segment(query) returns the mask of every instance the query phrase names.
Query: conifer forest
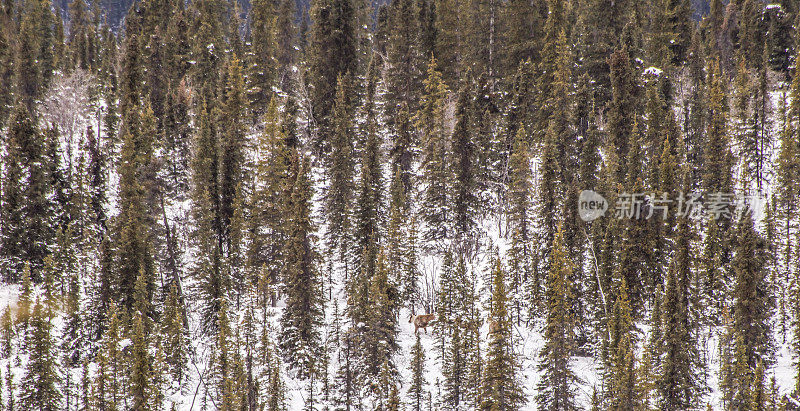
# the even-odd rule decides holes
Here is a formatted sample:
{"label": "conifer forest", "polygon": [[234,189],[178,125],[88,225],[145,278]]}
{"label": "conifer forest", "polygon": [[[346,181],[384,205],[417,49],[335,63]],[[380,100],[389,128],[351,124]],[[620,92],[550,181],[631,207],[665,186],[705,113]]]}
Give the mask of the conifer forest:
{"label": "conifer forest", "polygon": [[0,0],[0,411],[210,411],[667,410],[800,410],[800,0]]}

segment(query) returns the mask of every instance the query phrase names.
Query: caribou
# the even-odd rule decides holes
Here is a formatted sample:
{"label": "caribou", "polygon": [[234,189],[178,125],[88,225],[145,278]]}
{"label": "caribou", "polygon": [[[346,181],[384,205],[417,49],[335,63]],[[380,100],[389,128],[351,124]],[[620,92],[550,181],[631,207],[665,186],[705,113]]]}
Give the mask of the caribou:
{"label": "caribou", "polygon": [[419,328],[423,328],[427,335],[427,326],[432,322],[436,320],[436,314],[411,315],[409,318],[409,323],[413,323],[415,328],[415,334],[419,333],[418,332]]}

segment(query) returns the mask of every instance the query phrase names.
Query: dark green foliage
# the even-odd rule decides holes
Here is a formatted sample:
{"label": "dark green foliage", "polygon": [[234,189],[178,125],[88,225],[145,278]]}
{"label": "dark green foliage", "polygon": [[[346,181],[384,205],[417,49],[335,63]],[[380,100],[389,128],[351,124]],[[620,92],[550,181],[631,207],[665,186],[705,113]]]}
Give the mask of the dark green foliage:
{"label": "dark green foliage", "polygon": [[153,400],[151,391],[153,382],[153,359],[149,351],[149,343],[145,332],[143,316],[138,313],[134,315],[132,335],[132,357],[130,360],[129,377],[131,394],[133,407],[137,409],[145,409]]}
{"label": "dark green foliage", "polygon": [[440,240],[450,235],[449,228],[450,218],[448,214],[449,204],[448,194],[446,188],[450,179],[449,170],[445,162],[448,155],[449,146],[444,124],[445,102],[448,92],[447,86],[443,82],[435,59],[431,59],[429,64],[425,81],[424,93],[421,100],[421,106],[416,118],[416,126],[421,134],[423,180],[425,184],[425,190],[422,194],[422,217],[428,228],[423,235],[424,239],[429,241]]}
{"label": "dark green foliage", "polygon": [[416,411],[422,411],[427,391],[427,383],[424,376],[425,364],[425,355],[419,335],[416,335],[416,344],[412,347],[411,358],[411,383],[408,392],[410,409]]}
{"label": "dark green foliage", "polygon": [[704,169],[702,177],[705,189],[709,192],[720,192],[727,193],[731,191],[732,183],[732,155],[730,151],[727,130],[726,97],[718,62],[714,61],[709,64],[707,85],[709,89],[706,140],[704,145],[703,160]]}
{"label": "dark green foliage", "polygon": [[[398,351],[397,336],[397,328],[398,306],[396,300],[396,287],[389,279],[384,253],[380,253],[376,266],[376,271],[370,280],[368,293],[369,299],[367,303],[369,308],[365,323],[365,327],[361,332],[360,342],[363,353],[363,374],[367,384],[367,388],[379,394],[380,378],[394,378],[396,373],[393,355]],[[387,375],[381,377],[382,373]]]}
{"label": "dark green foliage", "polygon": [[165,166],[165,182],[166,190],[172,197],[181,198],[188,192],[189,184],[190,147],[191,141],[190,112],[190,94],[185,82],[181,82],[177,87],[173,87],[167,95],[164,109],[165,113],[162,123],[164,138],[164,149],[171,160]]}
{"label": "dark green foliage", "polygon": [[19,32],[14,63],[15,69],[16,101],[26,106],[30,112],[34,112],[36,101],[47,88],[55,66],[55,18],[52,12],[50,2],[46,0],[37,0],[18,5],[17,11],[21,16],[15,16],[19,22]]}
{"label": "dark green foliage", "polygon": [[25,373],[21,382],[22,391],[20,395],[20,406],[26,409],[37,409],[47,411],[60,410],[61,394],[58,389],[60,378],[58,371],[58,363],[50,330],[51,326],[44,307],[37,301],[34,306],[30,321],[31,331],[26,342],[31,359],[28,363]]}
{"label": "dark green foliage", "polygon": [[[287,102],[287,112],[283,121],[279,118],[277,99],[272,99],[265,114],[265,127],[257,140],[260,154],[256,160],[254,169],[255,185],[249,207],[253,210],[248,223],[249,241],[247,253],[247,266],[256,273],[259,295],[266,297],[270,288],[279,282],[284,263],[283,255],[286,236],[287,206],[290,202],[291,188],[297,177],[293,174],[295,157],[293,148],[289,144],[294,137],[282,128],[288,128],[286,124],[294,121],[289,112],[291,100]],[[272,294],[271,303],[276,302]]]}
{"label": "dark green foliage", "polygon": [[295,160],[297,180],[293,185],[290,203],[287,208],[290,214],[285,253],[286,265],[282,275],[286,296],[286,306],[281,322],[282,329],[280,343],[283,354],[290,367],[298,369],[301,376],[308,377],[312,371],[314,363],[319,355],[320,344],[319,327],[322,319],[320,281],[316,263],[316,254],[313,241],[314,228],[310,216],[312,189],[309,183],[309,163],[307,159]]}
{"label": "dark green foliage", "polygon": [[0,72],[0,125],[5,125],[13,105],[14,77],[14,66],[15,52],[12,41],[14,38],[12,29],[14,29],[15,24],[10,15],[4,12],[0,14],[0,24],[3,28],[0,32]]}
{"label": "dark green foliage", "polygon": [[164,353],[167,370],[175,381],[182,382],[186,372],[186,363],[188,355],[188,342],[186,336],[186,331],[184,325],[184,315],[178,298],[177,285],[173,284],[170,288],[168,296],[165,305],[165,310],[162,318],[161,331],[164,336]]}
{"label": "dark green foliage", "polygon": [[462,241],[466,240],[475,228],[478,211],[479,200],[476,194],[477,183],[476,172],[477,148],[472,136],[470,124],[473,120],[471,114],[471,94],[467,89],[462,89],[459,94],[455,115],[456,121],[451,143],[452,149],[450,165],[452,181],[448,190],[451,194],[453,235]]}
{"label": "dark green foliage", "polygon": [[351,249],[354,274],[350,279],[348,285],[350,316],[357,322],[362,321],[369,316],[365,315],[369,310],[370,288],[374,276],[378,275],[377,268],[380,244],[382,237],[384,191],[381,164],[381,147],[373,110],[373,97],[370,93],[367,97],[364,109],[366,119],[363,132],[363,144],[360,151],[360,174],[355,193],[356,203],[354,208],[353,225],[354,243]]}
{"label": "dark green foliage", "polygon": [[630,0],[617,1],[605,0],[591,0],[580,3],[576,30],[579,37],[578,52],[584,62],[583,67],[596,85],[594,93],[597,104],[601,107],[611,100],[612,92],[612,82],[610,78],[610,69],[615,63],[607,58],[621,46],[621,33],[630,20],[635,2]]}
{"label": "dark green foliage", "polygon": [[529,60],[534,64],[538,63],[541,37],[542,22],[546,16],[546,1],[532,1],[514,0],[507,4],[505,10],[505,23],[507,27],[505,34],[504,42],[508,50],[504,53],[506,60],[504,73],[512,75],[520,63]]}
{"label": "dark green foliage", "polygon": [[219,173],[218,177],[219,193],[219,220],[220,228],[219,239],[223,245],[226,255],[230,254],[233,248],[231,227],[235,212],[240,211],[236,209],[237,186],[245,179],[244,158],[244,151],[247,146],[245,120],[247,114],[244,91],[244,81],[241,64],[234,53],[227,65],[227,80],[224,99],[217,122],[218,136]]}
{"label": "dark green foliage", "polygon": [[224,27],[228,22],[229,12],[228,5],[220,0],[202,0],[192,4],[192,8],[199,14],[193,20],[191,31],[196,33],[192,38],[191,50],[190,54],[191,59],[195,62],[189,72],[192,77],[194,85],[200,98],[205,100],[210,105],[218,95],[221,74],[220,69],[223,63],[224,43]]}
{"label": "dark green foliage", "polygon": [[343,256],[349,242],[348,237],[352,216],[354,180],[355,169],[353,161],[354,149],[352,119],[352,110],[350,106],[345,81],[340,76],[337,80],[336,100],[333,109],[331,148],[327,172],[330,183],[325,194],[326,198],[326,205],[325,209],[328,222],[328,246],[333,250],[337,250]]}
{"label": "dark green foliage", "polygon": [[573,268],[572,263],[566,253],[563,237],[563,230],[560,228],[555,237],[551,257],[551,263],[545,287],[546,321],[544,337],[545,345],[539,354],[540,358],[539,370],[545,373],[539,385],[538,404],[542,409],[557,410],[570,410],[577,409],[574,397],[575,384],[579,381],[577,377],[570,368],[569,363],[575,348],[574,321],[571,315],[570,304],[571,297],[567,279],[571,277]]}
{"label": "dark green foliage", "polygon": [[67,321],[62,336],[62,349],[64,352],[64,362],[73,367],[79,365],[82,360],[82,350],[86,343],[86,336],[84,333],[84,313],[81,311],[80,302],[81,293],[78,276],[70,274],[68,284],[68,291],[66,298],[65,310],[67,314]]}
{"label": "dark green foliage", "polygon": [[4,171],[2,201],[3,231],[1,236],[3,264],[6,268],[5,279],[11,282],[19,281],[25,262],[30,262],[32,278],[36,283],[44,279],[40,274],[49,246],[54,245],[55,224],[54,209],[50,199],[53,190],[49,164],[45,151],[46,147],[44,135],[37,128],[30,112],[23,105],[17,105],[11,118],[5,142]]}
{"label": "dark green foliage", "polygon": [[690,290],[683,288],[687,285],[678,279],[676,264],[671,264],[666,281],[666,290],[663,303],[664,329],[663,351],[664,355],[659,384],[662,406],[668,409],[684,409],[695,403],[698,383],[696,379],[694,366],[695,345],[690,328],[689,314],[686,296]]}
{"label": "dark green foliage", "polygon": [[122,306],[129,309],[133,308],[135,283],[141,272],[146,282],[147,299],[151,298],[154,287],[155,276],[151,233],[152,227],[148,214],[144,175],[152,157],[152,148],[150,140],[153,130],[138,125],[139,114],[134,114],[124,137],[119,169],[120,179],[120,213],[116,220],[116,256],[117,288]]}
{"label": "dark green foliage", "polygon": [[250,16],[250,39],[251,51],[249,59],[249,90],[251,106],[256,113],[264,113],[271,98],[271,90],[275,83],[277,70],[275,28],[277,22],[275,6],[277,2],[257,0],[251,3]]}
{"label": "dark green foliage", "polygon": [[615,297],[611,317],[608,321],[608,339],[606,343],[607,357],[607,370],[610,383],[607,394],[608,402],[610,409],[619,410],[630,409],[634,407],[636,402],[635,390],[636,380],[634,364],[635,360],[634,353],[635,342],[633,332],[633,324],[631,308],[628,295],[628,289],[625,279],[615,275]]}
{"label": "dark green foliage", "polygon": [[759,360],[772,363],[774,349],[772,340],[770,319],[773,311],[773,297],[770,289],[766,270],[764,269],[765,259],[765,245],[764,240],[759,233],[754,230],[751,213],[744,214],[737,228],[736,244],[732,266],[736,281],[734,292],[735,302],[733,307],[734,329],[737,335],[742,339],[744,359],[751,368],[755,368]]}
{"label": "dark green foliage", "polygon": [[425,54],[420,46],[421,40],[420,31],[424,22],[420,20],[422,10],[420,9],[419,2],[414,0],[398,0],[391,3],[389,9],[388,26],[389,34],[386,47],[387,59],[386,63],[389,67],[387,106],[387,113],[389,117],[389,122],[396,125],[396,131],[399,138],[405,126],[401,120],[392,118],[402,109],[415,111],[421,88],[425,62],[430,56]]}
{"label": "dark green foliage", "polygon": [[501,409],[514,409],[524,404],[525,399],[519,379],[519,367],[518,360],[512,348],[512,333],[510,320],[507,309],[508,299],[505,282],[505,272],[499,260],[494,263],[492,279],[492,293],[490,315],[490,332],[486,360],[482,378],[482,400],[479,408],[484,410]]}
{"label": "dark green foliage", "polygon": [[[509,252],[509,288],[513,294],[522,291],[530,291],[531,306],[537,306],[538,292],[540,282],[534,266],[534,248],[531,243],[532,233],[532,221],[533,207],[532,203],[533,187],[529,147],[526,141],[527,137],[524,128],[519,127],[510,160],[509,212],[508,216],[511,228],[511,248]],[[521,290],[525,286],[531,290]]]}
{"label": "dark green foliage", "polygon": [[[607,130],[609,141],[617,159],[621,161],[629,157],[630,144],[632,140],[633,129],[638,120],[639,94],[638,87],[630,60],[629,50],[621,49],[614,52],[609,58],[612,97],[607,109],[608,121]],[[625,162],[619,164],[616,177],[618,182],[625,181],[625,176],[630,174]]]}
{"label": "dark green foliage", "polygon": [[331,117],[337,77],[355,76],[358,70],[357,54],[358,32],[356,11],[353,3],[349,0],[320,0],[313,3],[310,12],[310,16],[314,23],[311,27],[308,55],[309,70],[308,79],[311,89],[311,105],[313,117],[319,128],[319,134],[315,143],[318,149],[329,150],[331,130]]}

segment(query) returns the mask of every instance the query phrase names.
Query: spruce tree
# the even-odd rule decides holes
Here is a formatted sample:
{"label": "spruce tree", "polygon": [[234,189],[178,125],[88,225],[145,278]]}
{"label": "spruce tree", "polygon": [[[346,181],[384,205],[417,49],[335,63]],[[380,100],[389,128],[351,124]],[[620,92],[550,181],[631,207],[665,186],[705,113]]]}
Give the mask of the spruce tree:
{"label": "spruce tree", "polygon": [[219,89],[220,71],[224,55],[224,29],[223,24],[227,22],[228,6],[219,0],[204,0],[192,4],[192,12],[196,17],[192,19],[192,32],[196,33],[192,38],[190,56],[195,63],[191,66],[190,74],[199,97],[210,103],[216,97]]}
{"label": "spruce tree", "polygon": [[311,27],[308,55],[308,63],[309,67],[308,80],[311,87],[311,107],[314,120],[318,127],[318,134],[314,142],[315,148],[328,150],[330,143],[333,104],[336,91],[336,79],[340,77],[355,76],[359,70],[357,53],[359,29],[357,19],[357,11],[353,2],[349,0],[321,0],[313,3],[310,12],[310,16],[314,23]]}
{"label": "spruce tree", "polygon": [[617,275],[615,282],[616,286],[614,303],[611,317],[608,321],[608,331],[609,341],[607,342],[608,370],[610,381],[607,394],[610,409],[617,410],[632,409],[635,405],[635,383],[633,325],[631,309],[628,298],[627,285],[625,279]]}
{"label": "spruce tree", "polygon": [[690,357],[695,351],[689,328],[689,314],[684,295],[686,291],[677,276],[677,267],[674,262],[670,267],[666,281],[666,292],[664,296],[663,310],[664,322],[663,362],[659,378],[659,388],[662,406],[667,409],[685,409],[695,403],[697,394],[697,383],[693,363],[694,359]]}
{"label": "spruce tree", "polygon": [[52,183],[45,152],[46,146],[44,136],[37,128],[32,112],[18,104],[12,115],[6,136],[4,166],[2,202],[3,229],[0,255],[6,268],[6,281],[19,282],[25,262],[29,263],[31,267],[32,280],[38,282],[42,280],[41,272],[49,247],[54,245],[55,224],[52,214],[53,210],[51,197]]}
{"label": "spruce tree", "polygon": [[61,399],[61,393],[58,388],[60,377],[58,371],[58,362],[54,350],[49,321],[44,311],[44,307],[37,301],[34,305],[30,324],[32,329],[26,342],[30,357],[21,383],[22,391],[20,395],[20,405],[25,409],[37,409],[47,411],[60,409]]}
{"label": "spruce tree", "polygon": [[[795,320],[793,327],[793,331],[792,336],[796,339],[792,345],[793,357],[793,364],[796,370],[794,393],[800,393],[800,338],[800,321]],[[794,297],[793,311],[794,315],[798,315],[800,312],[800,295],[800,288],[795,287],[793,291]]]}
{"label": "spruce tree", "polygon": [[210,359],[210,379],[208,388],[216,399],[217,407],[221,409],[230,410],[235,409],[239,404],[239,399],[236,394],[235,377],[236,357],[233,331],[228,316],[228,304],[224,298],[220,303],[220,307],[217,319],[215,342]]}
{"label": "spruce tree", "polygon": [[705,128],[705,76],[703,72],[706,65],[699,30],[694,30],[689,56],[688,69],[691,74],[691,80],[689,96],[686,102],[683,120],[686,145],[686,159],[694,165],[691,170],[691,179],[693,189],[700,184],[700,172],[702,168],[704,134]]}
{"label": "spruce tree", "polygon": [[229,258],[232,248],[231,220],[234,218],[237,192],[238,185],[245,177],[244,150],[248,143],[246,137],[245,119],[247,115],[244,84],[244,80],[241,63],[234,53],[227,64],[227,79],[225,95],[217,124],[219,133],[218,137],[219,163],[219,221],[225,254]]}
{"label": "spruce tree", "polygon": [[515,71],[520,63],[529,59],[534,65],[539,61],[540,44],[542,37],[542,21],[546,11],[546,5],[544,1],[538,0],[533,2],[527,1],[515,0],[509,2],[506,6],[502,17],[506,23],[507,27],[502,39],[507,49],[505,53],[505,73],[511,74]]}
{"label": "spruce tree", "polygon": [[448,87],[454,87],[459,79],[465,74],[467,68],[466,57],[460,52],[467,49],[466,41],[466,24],[469,11],[469,3],[451,0],[433,2],[436,12],[434,16],[434,27],[435,31],[434,46],[432,55],[425,54],[426,59],[434,57],[439,60],[440,70],[443,80]]}
{"label": "spruce tree", "polygon": [[163,339],[165,360],[168,371],[174,380],[181,384],[186,373],[186,363],[188,356],[188,343],[184,327],[184,316],[179,301],[177,288],[177,284],[173,283],[168,294],[161,323]]}
{"label": "spruce tree", "polygon": [[334,400],[334,403],[340,408],[350,408],[355,407],[359,403],[361,392],[360,370],[358,366],[356,339],[356,329],[350,328],[343,332],[339,356],[339,366],[335,380],[338,386]]}
{"label": "spruce tree", "polygon": [[277,48],[275,52],[275,59],[277,63],[277,74],[280,87],[285,90],[290,89],[292,65],[298,60],[298,52],[296,48],[298,45],[298,30],[295,24],[298,16],[296,3],[288,0],[282,0],[278,2],[277,12],[277,16],[274,23],[274,37]]}
{"label": "spruce tree", "polygon": [[66,296],[65,308],[67,319],[62,336],[62,348],[64,351],[65,363],[73,367],[79,365],[82,359],[82,349],[85,343],[84,326],[84,315],[81,310],[80,301],[80,292],[79,279],[77,275],[71,275],[68,284],[68,293]]}
{"label": "spruce tree", "polygon": [[530,155],[525,129],[520,126],[518,130],[511,156],[509,160],[509,177],[510,181],[509,192],[509,207],[508,216],[511,233],[511,247],[508,253],[509,259],[509,272],[510,276],[509,287],[513,296],[524,292],[523,287],[529,287],[531,294],[529,298],[532,308],[538,306],[538,297],[539,279],[535,277],[536,272],[534,265],[534,251],[531,243],[532,229],[532,209],[531,198],[533,194],[533,183],[531,174]]}
{"label": "spruce tree", "polygon": [[463,258],[459,258],[456,264],[453,257],[453,251],[447,250],[443,258],[440,269],[440,278],[436,298],[436,313],[440,321],[434,327],[437,334],[437,347],[440,357],[444,359],[448,339],[453,327],[453,322],[462,315],[465,311],[462,304],[464,301],[461,293],[466,274],[466,268]]}
{"label": "spruce tree", "polygon": [[403,184],[400,188],[404,194],[406,201],[410,203],[414,198],[415,189],[413,185],[416,180],[412,170],[413,162],[416,156],[417,143],[408,105],[403,104],[399,109],[396,120],[396,130],[389,154],[391,159],[393,173],[399,173],[400,180]]}
{"label": "spruce tree", "polygon": [[748,408],[755,411],[766,411],[768,396],[767,388],[765,385],[765,369],[763,361],[759,361],[756,368],[752,384],[752,392],[749,401]]}
{"label": "spruce tree", "polygon": [[455,407],[459,404],[467,404],[469,400],[468,385],[466,378],[470,365],[469,350],[473,346],[468,329],[476,324],[472,321],[474,298],[474,283],[468,275],[466,262],[463,254],[459,254],[454,261],[450,251],[448,251],[443,262],[437,298],[437,323],[434,330],[437,335],[437,347],[441,359],[444,382],[445,403]]}
{"label": "spruce tree", "polygon": [[29,322],[32,308],[32,303],[33,289],[31,279],[30,263],[26,263],[23,269],[21,284],[21,291],[18,302],[18,309],[16,317],[16,321],[27,327]]}
{"label": "spruce tree", "polygon": [[449,145],[445,135],[444,120],[445,106],[448,90],[442,79],[436,60],[432,58],[428,66],[427,77],[424,82],[424,93],[421,100],[421,106],[416,117],[416,126],[421,135],[422,152],[421,167],[423,171],[422,178],[425,189],[422,195],[421,215],[427,226],[427,230],[423,235],[424,239],[430,241],[441,240],[449,236],[449,229],[450,217],[447,212],[449,203],[446,186],[450,178],[445,160],[448,154]]}
{"label": "spruce tree", "polygon": [[283,379],[281,375],[281,364],[278,357],[274,357],[272,363],[269,364],[270,370],[270,376],[268,380],[268,394],[266,404],[266,409],[269,411],[283,411],[287,409],[285,394],[286,387],[284,385]]}
{"label": "spruce tree", "polygon": [[502,409],[514,409],[523,405],[525,399],[519,379],[519,364],[512,347],[513,343],[511,325],[507,309],[508,297],[506,289],[505,272],[501,263],[498,259],[494,264],[492,279],[492,293],[490,315],[490,326],[493,330],[489,336],[487,356],[482,378],[482,401],[479,408],[483,410]]}
{"label": "spruce tree", "polygon": [[749,365],[746,352],[748,348],[745,343],[742,335],[736,333],[735,329],[731,329],[732,335],[732,342],[734,355],[732,367],[726,371],[731,374],[724,377],[727,379],[730,401],[730,406],[735,409],[748,409],[750,403],[751,389],[753,381],[753,368]]}
{"label": "spruce tree", "polygon": [[[14,68],[13,64],[15,52],[12,41],[14,38],[10,30],[0,30],[0,68],[0,99],[0,124],[6,125],[10,110],[8,109],[12,104],[13,98],[14,76]],[[15,25],[10,15],[3,12],[0,16],[0,21],[3,26],[10,29]]]}
{"label": "spruce tree", "polygon": [[764,269],[765,249],[764,239],[754,229],[751,213],[745,212],[737,227],[736,244],[732,266],[736,279],[734,294],[735,301],[733,306],[734,326],[737,335],[742,339],[744,359],[751,368],[755,368],[759,360],[771,363],[774,351],[770,323],[773,308],[773,298],[770,290],[767,273]]}
{"label": "spruce tree", "polygon": [[14,374],[11,367],[11,362],[8,362],[7,365],[5,378],[5,384],[8,388],[7,387],[9,397],[7,404],[7,409],[11,411],[15,410],[15,400],[16,386],[14,383]]}
{"label": "spruce tree", "polygon": [[402,294],[406,300],[410,302],[413,313],[421,293],[419,284],[420,272],[417,264],[418,258],[418,222],[416,216],[412,216],[408,225],[408,230],[406,236],[408,246],[404,254],[405,266],[401,273]]}
{"label": "spruce tree", "polygon": [[195,205],[193,211],[195,222],[194,239],[198,247],[197,275],[201,280],[201,289],[206,302],[204,309],[203,326],[205,330],[214,330],[216,323],[216,316],[219,310],[219,298],[225,294],[229,286],[228,273],[222,268],[223,245],[222,241],[219,196],[219,165],[217,129],[207,104],[201,103],[198,129],[196,135],[194,157],[192,161],[193,175],[193,187],[192,198]]}
{"label": "spruce tree", "polygon": [[427,382],[424,375],[425,367],[425,355],[423,346],[422,346],[419,333],[416,336],[416,342],[412,348],[411,354],[412,358],[410,365],[411,371],[411,380],[408,392],[410,409],[414,411],[422,411],[424,408],[424,400],[427,396]]}
{"label": "spruce tree", "polygon": [[256,0],[252,2],[250,12],[250,36],[251,48],[248,78],[250,99],[250,103],[255,113],[264,113],[270,100],[271,92],[276,80],[276,51],[276,2]]}
{"label": "spruce tree", "polygon": [[[2,214],[3,232],[1,237],[2,243],[2,265],[5,271],[4,280],[11,282],[19,280],[25,263],[23,252],[25,246],[24,225],[26,221],[23,206],[25,202],[23,188],[21,184],[25,171],[23,167],[23,141],[19,141],[16,136],[24,137],[32,131],[32,125],[29,118],[23,117],[26,113],[22,106],[17,106],[12,124],[17,126],[10,130],[4,145],[5,151],[3,158],[4,162],[2,184],[3,189],[2,196]],[[24,132],[14,133],[14,128]],[[27,132],[21,126],[26,126]]]}
{"label": "spruce tree", "polygon": [[444,392],[443,402],[453,409],[458,409],[462,404],[466,403],[466,384],[464,380],[466,376],[465,346],[462,341],[461,330],[461,324],[459,320],[453,328],[450,343],[443,362]]}
{"label": "spruce tree", "polygon": [[287,230],[288,240],[285,246],[286,266],[282,276],[286,297],[286,307],[281,318],[281,342],[280,347],[289,366],[297,370],[300,376],[308,378],[313,371],[313,365],[320,352],[320,336],[319,331],[322,315],[321,287],[316,260],[316,253],[313,242],[314,230],[310,215],[312,188],[309,181],[309,160],[304,158],[295,162],[297,179],[293,185],[289,208],[290,216]]}
{"label": "spruce tree", "polygon": [[[407,233],[412,230],[408,227],[410,210],[403,188],[399,169],[395,168],[395,172],[390,183],[389,209],[386,233],[386,261],[388,268],[399,285],[404,284],[403,274],[407,267],[408,261],[407,255],[410,244]],[[406,284],[405,289],[399,290],[401,303],[407,304],[416,290],[411,290],[415,284]],[[416,284],[416,279],[410,280]]]}
{"label": "spruce tree", "polygon": [[132,332],[132,347],[129,372],[130,392],[132,399],[132,406],[136,409],[148,409],[154,402],[154,398],[151,398],[152,381],[153,359],[149,351],[150,345],[146,334],[144,316],[140,313],[134,313]]}
{"label": "spruce tree", "polygon": [[34,8],[40,3],[45,3],[37,1],[27,4],[25,16],[19,23],[19,30],[20,34],[15,53],[14,65],[16,70],[14,74],[15,84],[15,92],[17,101],[24,105],[29,111],[33,111],[35,100],[38,97],[42,87],[42,82],[41,80],[43,68],[35,61],[39,55],[37,48],[39,38],[36,33],[35,11],[30,9]]}
{"label": "spruce tree", "polygon": [[[375,115],[373,109],[374,95],[369,89],[375,79],[370,79],[368,83],[368,94],[364,103],[365,119],[360,159],[360,176],[357,184],[356,203],[353,220],[353,232],[355,239],[352,249],[354,275],[348,284],[350,314],[354,321],[359,322],[368,317],[363,315],[370,310],[368,301],[370,284],[377,273],[377,265],[383,233],[383,201],[384,195],[382,170],[380,164],[382,156]],[[392,305],[396,297],[392,296]]]}
{"label": "spruce tree", "polygon": [[364,328],[359,335],[361,347],[363,351],[363,376],[367,383],[367,388],[372,390],[373,394],[380,395],[380,379],[390,380],[395,378],[396,371],[393,356],[399,348],[397,341],[397,325],[398,307],[396,299],[396,287],[389,279],[388,268],[386,264],[385,254],[382,250],[378,257],[375,274],[369,279],[368,304],[369,309]]}
{"label": "spruce tree", "polygon": [[578,17],[575,29],[579,37],[578,49],[583,61],[583,66],[596,86],[594,93],[597,104],[602,108],[612,97],[612,89],[610,77],[610,66],[614,65],[613,57],[609,61],[609,56],[620,47],[622,33],[625,27],[631,20],[635,2],[631,1],[619,1],[611,2],[604,0],[590,0],[580,4],[578,8]]}
{"label": "spruce tree", "polygon": [[117,228],[116,263],[118,279],[118,288],[122,306],[129,309],[133,307],[136,280],[142,271],[147,283],[148,294],[152,293],[155,279],[152,243],[151,228],[149,224],[142,175],[144,165],[142,161],[145,153],[140,142],[144,139],[137,130],[126,132],[124,140],[119,171],[120,175],[120,213],[117,219]]}
{"label": "spruce tree", "polygon": [[569,364],[575,347],[574,336],[574,321],[572,317],[570,306],[570,289],[567,282],[571,276],[572,262],[567,255],[563,237],[563,230],[560,226],[552,245],[551,262],[545,288],[545,304],[547,308],[545,331],[545,344],[539,355],[540,359],[539,370],[545,374],[539,384],[539,392],[537,398],[537,402],[542,409],[555,410],[570,410],[577,409],[574,399],[574,386],[578,381],[577,377],[572,371]]}
{"label": "spruce tree", "polygon": [[[567,67],[563,67],[565,61],[570,59],[566,39],[565,14],[563,2],[549,1],[547,5],[548,12],[544,27],[544,36],[542,43],[541,58],[536,69],[536,84],[537,92],[534,118],[535,123],[532,128],[532,133],[537,136],[534,141],[540,142],[551,120],[562,120],[557,124],[565,124],[568,119],[561,113],[556,114],[554,110],[564,110],[563,102],[570,96],[566,92],[569,85],[569,77],[570,71]],[[558,127],[556,131],[562,133],[562,128]]]}
{"label": "spruce tree", "polygon": [[446,190],[453,196],[450,201],[452,210],[451,215],[453,226],[453,235],[461,242],[468,241],[477,223],[479,199],[476,194],[477,184],[476,171],[477,149],[471,127],[473,120],[471,94],[466,84],[460,91],[455,110],[455,124],[451,140],[452,152],[449,166],[451,178]]}
{"label": "spruce tree", "polygon": [[420,6],[418,1],[412,0],[402,0],[390,3],[388,22],[390,32],[387,40],[386,51],[387,59],[385,63],[388,67],[387,101],[391,103],[386,108],[389,119],[395,125],[398,135],[401,131],[400,128],[404,126],[399,118],[393,118],[398,112],[404,108],[413,112],[416,108],[422,86],[422,81],[425,61],[431,56],[425,55],[420,45],[420,28],[422,24],[420,20]]}
{"label": "spruce tree", "polygon": [[[563,208],[563,197],[560,188],[566,186],[566,182],[562,178],[563,173],[559,161],[559,141],[561,137],[557,131],[556,121],[551,121],[548,126],[540,156],[541,167],[539,170],[540,176],[537,189],[537,201],[538,205],[537,214],[539,230],[537,234],[541,240],[539,244],[535,261],[539,262],[539,272],[549,272],[549,257],[551,250],[547,244],[552,244],[558,228],[558,222],[561,218],[560,212]],[[535,275],[530,285],[532,297],[538,295],[542,279]],[[532,302],[536,303],[536,297]]]}
{"label": "spruce tree", "polygon": [[337,80],[336,100],[333,107],[331,146],[331,151],[328,157],[329,164],[327,170],[328,177],[330,181],[325,194],[326,200],[325,208],[328,224],[327,236],[329,249],[339,250],[339,258],[343,257],[347,245],[350,228],[353,199],[354,179],[355,171],[353,161],[354,149],[352,119],[352,112],[344,79],[340,76]]}
{"label": "spruce tree", "polygon": [[[633,132],[633,126],[637,123],[638,109],[638,87],[630,60],[629,50],[621,49],[614,52],[609,59],[612,97],[608,107],[608,133],[612,149],[614,150],[617,159],[627,159]],[[624,181],[629,169],[621,163],[617,173],[617,181]]]}
{"label": "spruce tree", "polygon": [[709,100],[708,105],[708,120],[706,132],[706,141],[704,145],[703,161],[704,169],[702,177],[706,191],[727,193],[731,191],[732,185],[731,176],[732,162],[732,155],[730,151],[727,130],[727,116],[726,97],[718,62],[714,61],[709,64],[708,73]]}
{"label": "spruce tree", "polygon": [[[261,272],[261,278],[264,282],[259,290],[264,297],[267,293],[267,287],[278,283],[283,264],[283,254],[286,235],[286,224],[292,185],[297,178],[292,176],[293,150],[289,143],[294,137],[283,130],[285,123],[294,122],[290,116],[283,120],[279,116],[279,100],[273,97],[264,116],[265,126],[258,139],[258,154],[254,167],[255,187],[249,204],[253,210],[248,231],[252,232],[248,247],[248,266]],[[287,104],[287,112],[289,108],[290,100]]]}

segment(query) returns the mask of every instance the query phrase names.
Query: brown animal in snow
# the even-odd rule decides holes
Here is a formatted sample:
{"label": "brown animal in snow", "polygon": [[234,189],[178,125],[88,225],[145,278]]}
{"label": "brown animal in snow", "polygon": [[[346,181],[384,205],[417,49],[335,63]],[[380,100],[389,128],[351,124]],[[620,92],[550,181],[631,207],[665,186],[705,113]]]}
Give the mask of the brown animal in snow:
{"label": "brown animal in snow", "polygon": [[489,333],[490,335],[501,331],[500,323],[496,321],[492,320],[490,320],[488,324],[489,326]]}
{"label": "brown animal in snow", "polygon": [[436,320],[436,314],[425,314],[423,315],[413,315],[409,317],[409,323],[413,323],[415,328],[415,334],[417,334],[419,328],[423,328],[427,335],[427,326],[432,322]]}

